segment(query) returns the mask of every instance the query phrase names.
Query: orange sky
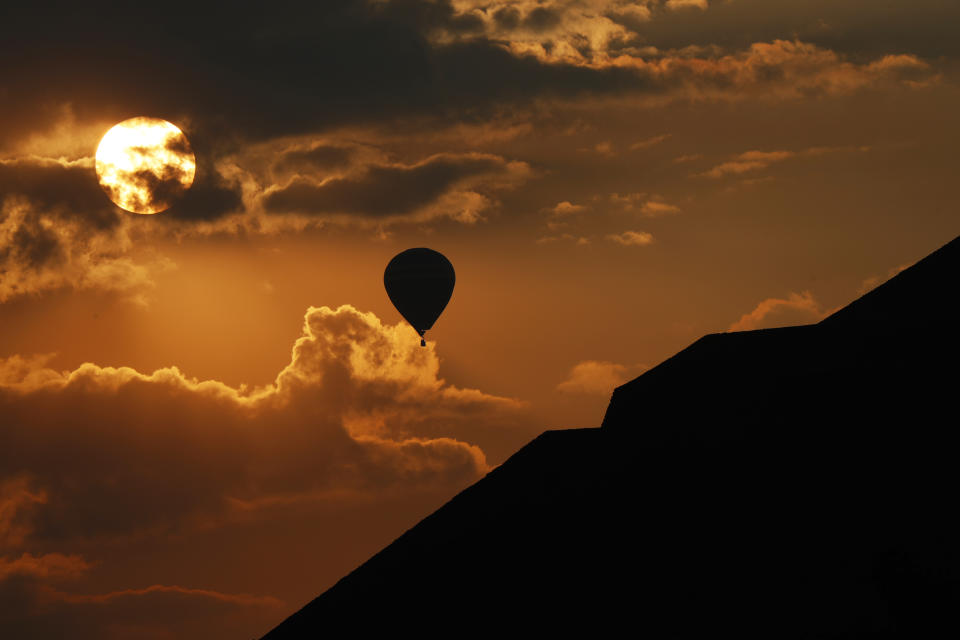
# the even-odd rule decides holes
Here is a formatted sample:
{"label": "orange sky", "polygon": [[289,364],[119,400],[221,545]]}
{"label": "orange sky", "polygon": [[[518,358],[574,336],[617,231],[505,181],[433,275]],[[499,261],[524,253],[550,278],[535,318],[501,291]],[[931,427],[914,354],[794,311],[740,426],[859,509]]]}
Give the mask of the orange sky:
{"label": "orange sky", "polygon": [[[612,389],[707,333],[813,322],[956,236],[960,93],[956,26],[960,8],[935,0],[884,3],[735,0],[707,2],[355,0],[309,9],[237,5],[226,15],[59,10],[41,20],[27,8],[0,12],[0,54],[18,62],[1,76],[0,178],[0,625],[16,637],[231,638],[260,635],[546,428],[598,426]],[[188,195],[165,213],[141,217],[115,208],[96,183],[92,157],[102,133],[119,120],[141,115],[169,119],[185,131],[197,156],[197,180]],[[393,255],[415,245],[443,251],[458,271],[454,296],[422,348],[382,290],[382,270]]]}

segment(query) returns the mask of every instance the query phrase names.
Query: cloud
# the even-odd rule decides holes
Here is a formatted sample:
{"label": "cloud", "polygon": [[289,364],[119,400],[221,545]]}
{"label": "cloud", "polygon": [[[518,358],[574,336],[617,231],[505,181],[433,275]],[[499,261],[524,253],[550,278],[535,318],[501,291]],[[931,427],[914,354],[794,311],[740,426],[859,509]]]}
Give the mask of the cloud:
{"label": "cloud", "polygon": [[665,141],[671,137],[671,134],[662,134],[647,139],[641,140],[630,145],[629,150],[634,151],[649,148],[657,145]]}
{"label": "cloud", "polygon": [[122,639],[127,638],[155,638],[212,637],[211,632],[235,637],[239,634],[250,633],[251,626],[264,627],[264,620],[275,620],[285,603],[275,597],[223,592],[209,589],[157,584],[102,593],[75,593],[52,585],[66,581],[77,582],[93,566],[79,556],[54,553],[36,557],[26,554],[14,560],[0,558],[0,617],[5,631],[13,637],[62,638],[68,628],[70,638]]}
{"label": "cloud", "polygon": [[623,55],[598,62],[589,63],[591,67],[633,69],[635,76],[633,92],[639,97],[704,100],[733,101],[759,99],[780,101],[827,95],[847,95],[867,88],[900,85],[916,86],[935,77],[927,63],[910,54],[896,64],[883,64],[882,59],[860,64],[848,61],[835,52],[796,40],[776,40],[772,42],[756,42],[743,51],[718,55],[667,53],[660,57],[648,58]]}
{"label": "cloud", "polygon": [[453,5],[458,11],[469,12],[481,20],[486,37],[494,41],[507,41],[519,49],[549,41],[552,54],[559,57],[575,59],[605,49],[610,41],[629,37],[629,31],[622,23],[636,24],[648,21],[652,14],[643,2],[605,1],[569,2],[565,0],[541,2],[533,0],[495,0],[491,2],[476,0],[454,0]]}
{"label": "cloud", "polygon": [[623,194],[615,193],[610,193],[610,201],[615,204],[626,210],[631,210],[636,207],[637,203],[647,199],[648,198],[648,194],[641,192]]}
{"label": "cloud", "polygon": [[[892,6],[880,11],[868,0],[854,0],[842,3],[812,3],[801,0],[783,0],[774,4],[763,0],[742,0],[710,3],[706,0],[664,0],[633,2],[622,0],[493,0],[453,0],[455,9],[475,16],[482,22],[485,36],[492,41],[510,42],[514,50],[535,50],[546,42],[542,52],[558,60],[594,60],[620,52],[646,57],[670,55],[691,46],[703,50],[722,44],[727,52],[746,48],[757,42],[797,39],[858,56],[909,52],[930,58],[960,53],[947,25],[960,20],[960,8],[935,0],[920,0],[909,5]],[[524,27],[523,17],[535,7],[550,11],[556,18],[547,30],[538,32]],[[703,14],[709,8],[709,19]]]}
{"label": "cloud", "polygon": [[[109,291],[144,305],[158,275],[177,266],[154,249],[156,241],[215,234],[267,234],[297,231],[331,222],[364,227],[449,218],[468,224],[482,220],[485,213],[498,204],[497,194],[524,183],[533,173],[529,165],[487,153],[436,154],[410,164],[389,161],[385,152],[369,145],[328,142],[305,146],[299,142],[282,144],[278,159],[271,165],[256,167],[256,152],[227,156],[217,161],[198,152],[197,178],[192,188],[167,211],[158,216],[136,216],[116,209],[99,187],[90,156],[71,160],[32,156],[0,159],[0,300],[64,289]],[[275,150],[260,146],[260,158]],[[248,170],[236,163],[251,162]],[[275,183],[278,172],[284,181]]]}
{"label": "cloud", "polygon": [[813,147],[798,151],[779,150],[775,151],[768,151],[752,150],[741,153],[730,160],[717,165],[706,171],[697,175],[716,179],[732,175],[737,175],[761,170],[789,159],[800,157],[812,157],[841,152],[864,152],[869,151],[869,147]]}
{"label": "cloud", "polygon": [[611,234],[607,236],[608,240],[624,246],[644,246],[652,244],[654,241],[653,235],[648,232],[627,230],[620,234]]}
{"label": "cloud", "polygon": [[34,556],[28,553],[24,553],[18,558],[13,560],[0,556],[0,583],[13,576],[28,576],[43,579],[53,579],[76,578],[92,566],[79,555],[66,555],[58,553],[51,553],[40,556]]}
{"label": "cloud", "polygon": [[864,279],[857,291],[858,295],[863,295],[884,283],[912,265],[912,263],[907,263],[892,268],[882,275],[875,275]]}
{"label": "cloud", "polygon": [[84,157],[74,160],[35,156],[0,159],[0,201],[7,203],[14,201],[28,202],[32,208],[42,211],[59,222],[79,218],[86,228],[96,231],[113,229],[120,225],[122,217],[120,211],[112,205],[98,185],[92,157]]}
{"label": "cloud", "polygon": [[610,193],[610,201],[625,212],[637,212],[646,217],[656,217],[680,213],[682,208],[666,202],[659,196],[651,196],[644,192],[621,194],[615,193]]}
{"label": "cloud", "polygon": [[[690,28],[700,11],[661,11],[655,3],[591,0],[583,2],[388,0],[345,2],[337,0],[299,8],[294,21],[287,12],[222,12],[185,22],[175,13],[159,15],[148,7],[128,7],[99,15],[45,15],[27,4],[7,12],[0,55],[30,60],[30,66],[5,75],[7,90],[18,99],[10,103],[0,130],[2,142],[20,142],[60,120],[67,104],[80,128],[94,122],[117,122],[132,113],[152,113],[183,125],[198,155],[225,156],[249,143],[373,125],[386,132],[400,125],[428,131],[468,122],[484,122],[513,110],[555,100],[576,100],[592,96],[636,96],[640,98],[749,100],[761,95],[780,99],[849,92],[865,87],[918,83],[937,75],[909,46],[883,49],[861,60],[830,48],[830,43],[793,39],[798,25],[786,24],[751,41],[752,28],[726,29]],[[124,46],[139,52],[136,57],[112,55]],[[739,2],[718,4],[725,17]],[[148,49],[138,46],[146,37],[157,45]],[[803,29],[806,38],[820,34]],[[733,40],[721,49],[715,43]],[[69,58],[55,52],[71,50]]]}
{"label": "cloud", "polygon": [[629,366],[605,361],[597,361],[589,360],[578,363],[572,367],[566,379],[557,385],[558,390],[565,393],[608,394],[612,392],[615,387],[619,386],[640,372],[644,367]]}
{"label": "cloud", "polygon": [[300,173],[312,173],[318,171],[323,172],[344,167],[348,164],[356,150],[348,146],[339,146],[320,143],[306,149],[294,149],[283,154],[274,165],[274,169],[280,171],[294,171]]}
{"label": "cloud", "polygon": [[[261,234],[295,231],[332,221],[363,226],[449,218],[465,223],[476,223],[497,201],[497,193],[523,183],[532,173],[529,165],[486,153],[436,154],[413,164],[390,162],[383,151],[367,145],[330,142],[307,145],[286,142],[273,165],[256,167],[257,154],[252,152],[215,159],[196,144],[198,163],[195,184],[169,210],[158,216],[137,216],[118,210],[99,187],[91,156],[71,159],[25,155],[0,159],[0,300],[64,289],[109,291],[144,305],[158,275],[177,266],[153,248],[158,239],[180,239],[197,235],[250,233]],[[32,139],[25,147],[48,148],[50,141]],[[261,158],[274,150],[257,147]],[[277,172],[286,182],[274,183]],[[247,169],[235,163],[251,163]]]}
{"label": "cloud", "polygon": [[266,211],[273,214],[298,214],[339,219],[346,218],[384,222],[406,219],[424,220],[445,216],[465,222],[475,222],[483,209],[491,206],[489,193],[524,181],[530,172],[529,166],[521,162],[511,162],[501,157],[489,154],[470,153],[466,154],[437,154],[414,164],[378,164],[366,167],[359,174],[320,181],[299,177],[283,187],[268,190],[262,201]]}
{"label": "cloud", "polygon": [[456,41],[444,45],[444,54],[459,57],[473,68],[482,63],[501,77],[514,77],[524,90],[516,92],[504,91],[502,86],[488,86],[489,95],[511,104],[525,104],[534,93],[542,100],[570,100],[590,96],[613,96],[634,97],[639,104],[660,105],[674,101],[736,101],[760,99],[776,101],[802,99],[825,95],[844,95],[872,87],[918,86],[936,79],[937,74],[924,60],[909,54],[895,62],[883,62],[890,53],[870,61],[856,62],[833,50],[795,39],[776,38],[746,43],[739,49],[715,45],[689,46],[689,42],[665,50],[645,44],[649,31],[645,26],[638,34],[611,20],[607,26],[576,29],[546,43],[541,36],[521,32],[507,34],[497,41],[505,42],[512,60],[484,51],[481,41]]}
{"label": "cloud", "polygon": [[655,200],[649,200],[641,206],[641,213],[648,217],[655,217],[678,213],[682,210],[678,206]]}
{"label": "cloud", "polygon": [[45,492],[32,490],[28,478],[24,476],[13,476],[0,481],[0,551],[21,545],[31,531],[31,517],[37,505],[42,505],[48,500]]}
{"label": "cloud", "polygon": [[806,291],[801,293],[790,293],[787,298],[768,298],[762,301],[751,311],[743,316],[737,321],[730,325],[727,331],[744,331],[781,326],[789,326],[817,322],[827,315],[810,292]]}
{"label": "cloud", "polygon": [[666,8],[674,11],[695,8],[705,10],[708,8],[708,4],[707,0],[667,0],[666,4]]}
{"label": "cloud", "polygon": [[764,0],[737,0],[709,3],[709,12],[660,10],[654,12],[652,23],[646,25],[623,21],[632,33],[645,36],[644,42],[661,49],[671,49],[690,45],[707,46],[720,43],[733,48],[744,47],[755,41],[770,41],[780,38],[796,38],[853,55],[881,55],[891,52],[909,52],[925,57],[934,58],[945,55],[955,57],[960,50],[947,25],[955,24],[960,17],[960,6],[938,0],[917,0],[907,3],[891,3],[881,9],[872,0],[850,0],[843,2],[811,2],[807,0],[780,0],[774,3]]}
{"label": "cloud", "polygon": [[619,24],[629,24],[638,25],[650,21],[652,14],[651,10],[648,5],[640,2],[618,2],[608,7],[607,17]]}
{"label": "cloud", "polygon": [[[213,627],[213,605],[268,609],[281,604],[273,597],[230,594],[203,585],[169,586],[171,579],[196,575],[142,573],[145,583],[102,593],[88,584],[92,561],[77,554],[77,550],[139,548],[148,566],[152,553],[172,539],[205,537],[240,526],[267,526],[281,518],[302,520],[336,502],[352,509],[379,499],[408,500],[422,494],[449,496],[490,470],[482,444],[495,442],[507,429],[530,429],[523,402],[449,384],[440,377],[440,360],[432,342],[422,349],[417,334],[405,324],[385,325],[374,315],[346,306],[311,308],[305,313],[302,336],[293,344],[290,360],[271,384],[261,387],[231,386],[215,380],[198,380],[171,366],[149,373],[88,363],[62,372],[48,367],[49,357],[0,359],[0,618],[8,628],[38,634],[47,621],[94,617],[89,608],[110,606],[83,625],[94,637],[123,636],[94,633],[121,617],[133,625],[187,609]],[[81,580],[79,589],[52,589],[52,581]],[[279,614],[259,614],[257,626]],[[111,557],[99,556],[96,564],[112,562]]]}
{"label": "cloud", "polygon": [[142,302],[144,292],[152,286],[155,275],[174,266],[172,262],[147,250],[137,260],[125,255],[131,247],[135,223],[112,205],[98,186],[90,157],[72,161],[31,157],[0,160],[0,303],[14,297],[65,288],[112,291]]}
{"label": "cloud", "polygon": [[199,155],[197,159],[197,172],[192,187],[170,208],[150,222],[156,222],[161,231],[164,226],[191,230],[191,226],[211,223],[244,211],[241,185],[235,181],[228,180],[215,165],[213,157],[206,155]]}
{"label": "cloud", "polygon": [[[482,449],[459,439],[482,432],[491,423],[515,421],[520,402],[448,385],[438,376],[439,360],[432,346],[421,348],[414,332],[405,325],[385,326],[375,316],[344,305],[337,309],[311,308],[305,316],[304,334],[295,344],[291,361],[271,386],[253,389],[232,387],[216,381],[191,379],[173,367],[146,374],[126,367],[114,368],[87,363],[72,371],[58,372],[18,357],[0,362],[0,410],[6,419],[0,450],[0,478],[5,484],[3,522],[30,529],[33,540],[131,535],[139,531],[171,530],[189,526],[195,517],[227,517],[233,499],[249,502],[275,494],[307,494],[321,490],[376,491],[390,486],[461,485],[488,469]],[[21,522],[17,513],[36,502],[32,522]],[[32,480],[28,487],[21,479],[27,473]]]}
{"label": "cloud", "polygon": [[587,207],[583,205],[577,205],[567,201],[561,201],[555,205],[544,210],[553,216],[560,217],[568,216],[586,211]]}
{"label": "cloud", "polygon": [[[99,120],[118,121],[127,113],[153,113],[210,135],[224,146],[332,130],[352,125],[425,119],[453,124],[467,111],[482,116],[492,114],[509,94],[528,100],[537,96],[539,70],[505,52],[496,33],[481,34],[485,26],[512,25],[524,33],[547,38],[567,21],[567,9],[533,5],[516,15],[509,11],[477,11],[434,0],[369,1],[352,2],[335,1],[298,9],[296,21],[286,12],[257,12],[254,20],[248,10],[196,17],[189,23],[136,6],[109,13],[110,20],[79,15],[65,21],[46,14],[44,28],[37,28],[41,15],[23,6],[5,14],[6,34],[0,53],[10,56],[15,52],[31,61],[31,72],[8,74],[10,88],[19,98],[0,128],[0,139],[21,137],[50,123],[68,102],[81,123],[96,115]],[[570,34],[578,43],[585,38],[590,46],[601,46],[609,32],[623,29],[601,14],[593,22],[604,33]],[[136,59],[111,56],[109,80],[104,76],[103,58],[124,45],[141,51]],[[565,92],[579,93],[579,87],[563,88],[563,78],[546,82]],[[147,36],[157,45],[147,50],[135,45]],[[68,58],[50,53],[61,47],[75,52]],[[543,69],[548,76],[562,70]],[[150,76],[151,84],[135,80]],[[178,98],[190,94],[189,104]],[[43,110],[32,105],[52,105]]]}
{"label": "cloud", "polygon": [[536,240],[536,244],[549,244],[561,242],[571,242],[578,246],[588,246],[592,243],[589,238],[584,236],[578,236],[569,233],[565,233],[560,235],[546,236],[541,237]]}
{"label": "cloud", "polygon": [[609,141],[601,141],[595,145],[591,150],[599,155],[608,157],[612,157],[616,156],[616,152],[613,147],[612,143]]}
{"label": "cloud", "polygon": [[796,153],[788,151],[775,151],[771,152],[755,151],[748,151],[738,155],[734,160],[722,163],[700,174],[705,177],[718,178],[732,174],[740,174],[763,169],[773,164],[796,156]]}
{"label": "cloud", "polygon": [[173,585],[152,585],[148,587],[137,589],[126,589],[102,594],[84,595],[61,593],[55,593],[55,597],[61,601],[73,604],[106,604],[117,600],[155,595],[160,594],[191,598],[207,599],[223,603],[242,606],[261,606],[274,607],[283,606],[283,602],[276,598],[268,596],[257,596],[246,594],[232,594],[203,589],[189,588]]}
{"label": "cloud", "polygon": [[[171,265],[158,256],[129,258],[130,240],[198,234],[296,232],[333,222],[369,228],[399,222],[480,221],[499,205],[499,192],[526,181],[533,172],[527,164],[485,154],[444,153],[418,159],[365,151],[357,139],[377,140],[397,135],[447,137],[443,149],[465,148],[456,134],[471,128],[477,140],[529,132],[530,112],[598,97],[615,97],[651,107],[678,101],[788,100],[849,93],[870,88],[916,87],[937,80],[938,69],[908,49],[850,54],[793,36],[791,28],[763,36],[767,39],[663,45],[658,38],[675,24],[691,25],[701,11],[668,11],[662,2],[591,1],[329,1],[298,10],[297,21],[282,12],[230,12],[183,21],[142,7],[125,7],[106,20],[92,16],[41,16],[26,5],[7,12],[0,54],[31,60],[30,68],[7,73],[7,92],[16,96],[0,125],[0,140],[20,156],[0,166],[0,190],[7,207],[18,209],[0,219],[0,300],[60,288],[107,288],[142,302],[156,275]],[[181,124],[198,156],[195,184],[175,206],[152,222],[133,221],[110,205],[92,178],[92,146],[105,126],[136,113],[152,113]],[[249,150],[270,144],[278,153],[258,166]],[[719,172],[758,170],[756,161],[734,160]],[[629,143],[603,141],[591,151],[609,155]],[[632,143],[635,150],[662,143],[665,134]],[[741,2],[712,4],[710,15],[730,11]],[[136,59],[113,55],[116,46],[139,50]],[[157,45],[148,49],[138,46],[145,36]],[[71,50],[68,58],[53,52]]]}

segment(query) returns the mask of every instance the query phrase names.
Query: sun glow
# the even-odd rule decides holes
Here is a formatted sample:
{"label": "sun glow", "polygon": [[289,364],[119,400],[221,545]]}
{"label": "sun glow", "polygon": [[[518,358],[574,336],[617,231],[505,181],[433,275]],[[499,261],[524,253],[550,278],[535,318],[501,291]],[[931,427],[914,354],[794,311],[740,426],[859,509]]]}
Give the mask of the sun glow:
{"label": "sun glow", "polygon": [[100,184],[109,197],[118,206],[133,213],[152,214],[167,210],[192,185],[196,170],[195,157],[186,137],[178,127],[162,119],[138,117],[123,121],[110,129],[102,138],[96,152],[96,170]]}

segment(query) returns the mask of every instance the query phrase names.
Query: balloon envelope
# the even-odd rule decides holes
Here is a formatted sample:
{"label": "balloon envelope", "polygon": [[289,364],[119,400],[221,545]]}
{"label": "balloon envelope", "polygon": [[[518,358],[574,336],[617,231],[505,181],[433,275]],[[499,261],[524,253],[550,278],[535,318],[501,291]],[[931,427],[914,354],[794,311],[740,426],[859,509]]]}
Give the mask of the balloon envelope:
{"label": "balloon envelope", "polygon": [[449,260],[439,252],[426,248],[412,248],[398,254],[388,264],[384,273],[384,286],[391,301],[400,313],[420,335],[431,328],[450,300],[455,283],[455,271]]}

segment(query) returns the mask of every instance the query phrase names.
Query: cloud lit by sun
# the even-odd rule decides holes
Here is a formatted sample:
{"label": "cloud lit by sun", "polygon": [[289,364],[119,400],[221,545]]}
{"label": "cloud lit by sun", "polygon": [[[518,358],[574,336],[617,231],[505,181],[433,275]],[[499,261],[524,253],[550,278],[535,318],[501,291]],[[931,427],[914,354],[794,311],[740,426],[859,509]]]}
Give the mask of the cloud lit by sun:
{"label": "cloud lit by sun", "polygon": [[104,135],[96,151],[96,171],[101,185],[111,200],[121,208],[135,213],[152,214],[166,210],[193,184],[196,168],[195,156],[183,132],[170,122],[156,118],[136,117],[117,124]]}

